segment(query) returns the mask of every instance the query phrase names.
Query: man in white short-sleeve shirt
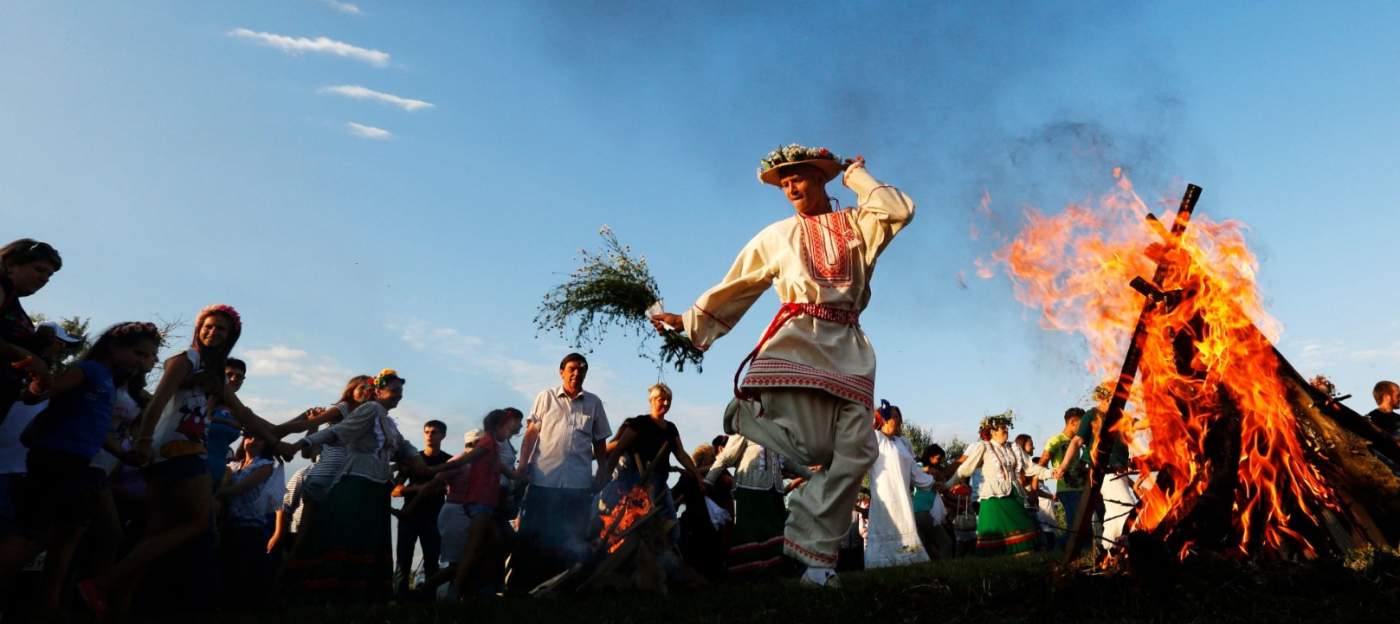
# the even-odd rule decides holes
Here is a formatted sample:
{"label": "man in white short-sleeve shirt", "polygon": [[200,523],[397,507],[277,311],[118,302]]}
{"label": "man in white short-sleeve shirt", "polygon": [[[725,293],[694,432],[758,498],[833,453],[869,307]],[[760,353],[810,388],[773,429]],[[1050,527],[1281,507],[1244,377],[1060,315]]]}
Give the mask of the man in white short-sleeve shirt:
{"label": "man in white short-sleeve shirt", "polygon": [[565,569],[586,552],[586,533],[590,524],[592,496],[608,479],[604,470],[607,440],[612,433],[602,402],[596,395],[582,390],[589,364],[582,354],[570,353],[560,363],[561,385],[541,392],[536,398],[527,421],[518,466],[530,479],[520,514],[520,548],[514,556],[512,582],[527,591],[535,584]]}

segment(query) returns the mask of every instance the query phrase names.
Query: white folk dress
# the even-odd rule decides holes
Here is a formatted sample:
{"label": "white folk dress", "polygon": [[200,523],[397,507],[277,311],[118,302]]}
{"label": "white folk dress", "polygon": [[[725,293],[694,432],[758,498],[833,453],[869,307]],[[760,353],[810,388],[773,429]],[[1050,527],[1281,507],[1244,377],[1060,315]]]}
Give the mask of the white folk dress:
{"label": "white folk dress", "polygon": [[866,568],[892,567],[927,562],[929,558],[919,538],[912,507],[911,486],[925,489],[932,486],[933,478],[918,468],[908,441],[902,437],[891,437],[877,431],[879,455],[870,472],[871,501],[865,555]]}
{"label": "white folk dress", "polygon": [[794,215],[770,225],[747,243],[722,281],[699,297],[695,304],[682,315],[685,332],[699,349],[706,349],[731,329],[770,285],[784,304],[816,305],[832,313],[802,313],[787,320],[761,347],[739,386],[746,391],[773,388],[813,388],[864,406],[872,406],[876,363],[874,349],[856,321],[871,299],[869,285],[877,259],[898,232],[914,218],[913,200],[893,187],[879,183],[862,167],[849,173],[848,183],[858,196],[858,207],[812,217]]}

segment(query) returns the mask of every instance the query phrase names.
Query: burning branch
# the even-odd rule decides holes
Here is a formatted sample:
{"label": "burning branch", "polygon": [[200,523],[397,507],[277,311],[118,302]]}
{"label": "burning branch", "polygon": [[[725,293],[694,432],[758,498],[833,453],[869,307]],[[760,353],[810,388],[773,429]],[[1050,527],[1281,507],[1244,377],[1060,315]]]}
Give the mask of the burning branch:
{"label": "burning branch", "polygon": [[[1088,533],[1090,512],[1100,503],[1104,472],[1110,454],[1117,441],[1116,436],[1106,434],[1115,430],[1130,396],[1147,336],[1147,319],[1166,297],[1149,295],[1143,305],[1109,404],[1103,416],[1090,465],[1087,487],[1088,495],[1083,496],[1077,511],[1066,555],[1066,562],[1076,559]],[[1149,212],[1147,219],[1168,246],[1168,252],[1176,247],[1192,215],[1202,189],[1194,184],[1189,184],[1179,207],[1170,232],[1166,232],[1158,219]],[[1165,281],[1169,269],[1164,252],[1150,283],[1145,283],[1140,276],[1130,283],[1138,290],[1150,289],[1153,294],[1162,295],[1161,284]]]}

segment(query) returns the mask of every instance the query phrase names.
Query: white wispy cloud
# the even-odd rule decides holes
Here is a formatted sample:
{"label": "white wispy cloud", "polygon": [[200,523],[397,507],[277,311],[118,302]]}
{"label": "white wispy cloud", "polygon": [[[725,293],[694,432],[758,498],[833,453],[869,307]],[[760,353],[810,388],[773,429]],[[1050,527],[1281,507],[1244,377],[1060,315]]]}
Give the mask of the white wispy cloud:
{"label": "white wispy cloud", "polygon": [[348,131],[354,136],[367,139],[376,140],[387,140],[393,138],[393,134],[385,129],[361,124],[354,122],[347,122],[346,126]]}
{"label": "white wispy cloud", "polygon": [[1314,369],[1342,365],[1373,365],[1377,364],[1400,365],[1400,341],[1364,347],[1357,347],[1338,341],[1306,341],[1298,344],[1296,364],[1305,369]]}
{"label": "white wispy cloud", "polygon": [[391,54],[378,50],[364,48],[322,36],[314,38],[296,37],[272,33],[255,31],[239,27],[228,32],[229,36],[253,41],[292,54],[310,53],[327,54],[362,61],[378,67],[388,66]]}
{"label": "white wispy cloud", "polygon": [[320,88],[317,93],[338,95],[354,99],[375,101],[395,106],[409,112],[432,108],[436,105],[426,101],[402,97],[397,95],[378,91],[357,85],[339,85]]}
{"label": "white wispy cloud", "polygon": [[414,350],[426,353],[433,353],[450,358],[459,370],[485,373],[503,383],[526,398],[533,398],[540,390],[557,384],[559,380],[557,367],[545,362],[534,362],[506,354],[502,351],[489,345],[479,337],[462,333],[455,328],[445,327],[434,327],[420,320],[386,322],[387,329],[397,333],[402,341]]}
{"label": "white wispy cloud", "polygon": [[249,378],[260,377],[280,377],[299,387],[319,391],[338,392],[355,373],[328,357],[313,357],[305,351],[284,345],[274,345],[264,349],[254,349],[246,351],[244,359],[248,362],[248,374]]}
{"label": "white wispy cloud", "polygon": [[344,13],[358,15],[362,14],[362,10],[356,5],[351,3],[338,1],[339,0],[323,0],[324,4],[336,10]]}

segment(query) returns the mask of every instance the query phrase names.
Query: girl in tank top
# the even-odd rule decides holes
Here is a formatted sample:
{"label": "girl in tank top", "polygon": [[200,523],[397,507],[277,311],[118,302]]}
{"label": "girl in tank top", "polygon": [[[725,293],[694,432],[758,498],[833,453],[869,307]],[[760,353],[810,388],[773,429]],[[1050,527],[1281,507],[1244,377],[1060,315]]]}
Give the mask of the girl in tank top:
{"label": "girl in tank top", "polygon": [[226,385],[224,363],[241,334],[241,318],[235,309],[226,305],[212,305],[202,310],[196,317],[191,348],[168,359],[152,400],[144,411],[134,454],[154,461],[147,469],[148,487],[148,513],[145,535],[122,560],[102,574],[79,583],[80,596],[101,620],[107,615],[109,595],[116,599],[111,605],[124,612],[131,596],[148,566],[180,547],[195,540],[209,530],[213,497],[205,442],[212,407],[221,401],[244,427],[284,452],[290,445],[281,445],[273,427],[244,406]]}

